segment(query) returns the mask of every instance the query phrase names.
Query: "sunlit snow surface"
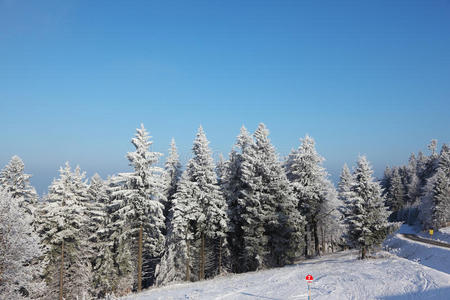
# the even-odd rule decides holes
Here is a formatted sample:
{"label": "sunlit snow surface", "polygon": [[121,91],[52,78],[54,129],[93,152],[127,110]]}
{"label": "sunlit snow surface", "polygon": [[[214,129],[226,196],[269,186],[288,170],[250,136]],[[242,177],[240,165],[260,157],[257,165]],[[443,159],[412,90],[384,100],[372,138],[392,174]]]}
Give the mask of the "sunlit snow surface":
{"label": "sunlit snow surface", "polygon": [[[307,284],[304,277],[308,274],[314,275],[314,282],[312,286],[312,299],[446,299],[450,299],[450,275],[444,272],[438,271],[409,260],[384,252],[380,253],[380,258],[361,261],[357,259],[357,251],[348,251],[325,256],[282,268],[236,275],[230,275],[201,282],[175,284],[165,287],[148,290],[140,294],[122,298],[139,300],[156,299],[288,299],[307,299]],[[447,256],[450,260],[450,250]]]}

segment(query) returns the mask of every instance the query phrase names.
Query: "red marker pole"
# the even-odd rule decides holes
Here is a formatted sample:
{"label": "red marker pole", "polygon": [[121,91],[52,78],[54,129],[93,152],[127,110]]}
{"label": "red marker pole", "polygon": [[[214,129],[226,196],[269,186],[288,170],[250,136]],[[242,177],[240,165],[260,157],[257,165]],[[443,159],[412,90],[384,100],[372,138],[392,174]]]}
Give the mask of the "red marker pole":
{"label": "red marker pole", "polygon": [[305,279],[306,279],[306,280],[308,284],[308,300],[311,300],[311,288],[310,286],[313,281],[313,276],[309,274],[308,274]]}

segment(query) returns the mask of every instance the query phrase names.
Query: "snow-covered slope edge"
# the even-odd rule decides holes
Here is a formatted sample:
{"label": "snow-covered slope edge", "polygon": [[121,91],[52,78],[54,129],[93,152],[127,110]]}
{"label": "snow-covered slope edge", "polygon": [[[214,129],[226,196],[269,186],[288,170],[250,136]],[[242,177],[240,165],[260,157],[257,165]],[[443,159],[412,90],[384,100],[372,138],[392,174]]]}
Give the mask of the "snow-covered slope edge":
{"label": "snow-covered slope edge", "polygon": [[447,299],[450,292],[450,275],[402,258],[397,257],[386,252],[381,252],[383,257],[375,259],[358,260],[356,251],[348,251],[325,256],[314,260],[308,260],[299,264],[281,268],[235,275],[230,275],[200,282],[176,284],[160,288],[151,289],[140,294],[129,296],[122,299],[148,300],[152,299],[307,299],[307,285],[304,278],[308,274],[312,274],[315,278],[312,288],[312,299]]}
{"label": "snow-covered slope edge", "polygon": [[396,234],[389,237],[384,243],[385,249],[391,253],[437,270],[450,274],[450,249],[448,249],[441,247],[429,245],[422,243],[409,240],[403,237],[399,234]]}

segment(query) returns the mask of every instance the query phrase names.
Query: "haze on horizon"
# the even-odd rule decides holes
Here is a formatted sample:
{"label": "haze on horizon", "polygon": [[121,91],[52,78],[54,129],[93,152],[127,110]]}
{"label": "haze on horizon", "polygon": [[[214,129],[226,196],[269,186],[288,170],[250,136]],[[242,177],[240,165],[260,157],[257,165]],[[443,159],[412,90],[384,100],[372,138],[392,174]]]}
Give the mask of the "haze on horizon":
{"label": "haze on horizon", "polygon": [[386,165],[404,164],[411,152],[425,151],[430,139],[438,139],[439,145],[450,140],[450,1],[380,1],[369,3],[358,1],[231,1],[167,2],[133,1],[43,1],[25,2],[0,0],[0,161],[0,169],[16,154],[24,160],[27,173],[33,174],[31,182],[42,195],[65,161],[78,165],[91,177],[96,171],[103,177],[129,169],[125,154],[133,149],[130,141],[141,122],[153,137],[153,149],[166,154],[171,138],[175,138],[183,164],[187,161],[198,125],[203,126],[215,155],[222,153],[227,157],[243,124],[253,133],[259,122],[265,123],[271,133],[270,137],[282,158],[299,145],[299,139],[308,134],[315,139],[319,153],[326,158],[325,165],[335,180],[344,162],[353,165],[359,154],[365,154],[374,166],[377,176],[381,175]]}

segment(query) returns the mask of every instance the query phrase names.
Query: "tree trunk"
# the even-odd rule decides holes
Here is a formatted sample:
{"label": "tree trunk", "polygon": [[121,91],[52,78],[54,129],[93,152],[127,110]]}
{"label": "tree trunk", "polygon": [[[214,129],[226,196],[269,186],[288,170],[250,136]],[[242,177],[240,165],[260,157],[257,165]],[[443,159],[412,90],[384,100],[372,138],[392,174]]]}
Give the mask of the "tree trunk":
{"label": "tree trunk", "polygon": [[362,249],[361,255],[361,259],[365,259],[366,257],[366,246],[363,246]]}
{"label": "tree trunk", "polygon": [[308,257],[308,247],[309,249],[308,240],[308,226],[306,223],[305,228],[305,258]]}
{"label": "tree trunk", "polygon": [[142,224],[140,225],[139,236],[138,257],[138,291],[139,293],[142,289],[142,264],[143,266],[142,259],[143,233],[143,228]]}
{"label": "tree trunk", "polygon": [[218,270],[218,271],[219,276],[222,272],[222,237],[220,237],[219,240],[219,253]]}
{"label": "tree trunk", "polygon": [[322,254],[325,254],[326,253],[325,248],[325,237],[324,226],[321,226],[322,240]]}
{"label": "tree trunk", "polygon": [[190,281],[190,255],[189,250],[190,252],[189,245],[189,240],[187,238],[187,230],[186,233],[186,240],[187,252],[186,269],[186,281]]}
{"label": "tree trunk", "polygon": [[63,280],[64,262],[64,241],[63,239],[61,246],[61,257],[60,274],[60,282],[59,299],[62,300],[63,300]]}
{"label": "tree trunk", "polygon": [[319,240],[318,229],[318,225],[316,221],[314,221],[314,234],[315,250],[315,255],[320,255],[319,248]]}
{"label": "tree trunk", "polygon": [[205,237],[203,232],[201,235],[201,242],[200,257],[200,261],[199,276],[199,280],[203,280],[205,277]]}

